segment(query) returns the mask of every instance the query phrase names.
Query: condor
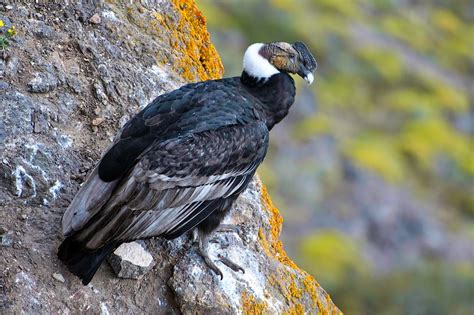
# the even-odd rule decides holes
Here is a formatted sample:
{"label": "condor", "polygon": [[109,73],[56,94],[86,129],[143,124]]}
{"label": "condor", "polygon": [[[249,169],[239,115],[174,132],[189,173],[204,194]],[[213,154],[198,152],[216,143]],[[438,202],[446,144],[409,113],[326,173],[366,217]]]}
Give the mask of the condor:
{"label": "condor", "polygon": [[[238,196],[248,185],[267,152],[269,133],[273,126],[284,118],[294,102],[295,94],[294,79],[288,74],[298,74],[311,85],[317,64],[307,47],[301,41],[291,44],[283,42],[250,45],[244,55],[242,76],[189,84],[157,98],[125,124],[116,137],[114,142],[98,163],[67,209],[62,219],[63,233],[66,237],[59,248],[58,257],[85,285],[89,283],[105,258],[123,242],[153,237],[175,238],[191,230],[199,247],[199,252],[210,269],[222,277],[222,273],[208,255],[208,237],[219,225]],[[244,271],[241,267],[224,258],[220,258],[223,263],[233,269]]]}

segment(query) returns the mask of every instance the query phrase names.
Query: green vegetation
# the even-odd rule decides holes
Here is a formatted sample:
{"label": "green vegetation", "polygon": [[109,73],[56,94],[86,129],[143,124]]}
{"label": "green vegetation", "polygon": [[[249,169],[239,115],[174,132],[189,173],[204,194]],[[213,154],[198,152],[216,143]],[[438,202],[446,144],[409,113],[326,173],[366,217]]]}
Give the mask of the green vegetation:
{"label": "green vegetation", "polygon": [[1,18],[0,21],[0,50],[3,50],[7,48],[10,44],[9,39],[16,35],[16,30],[14,26],[12,26],[7,29],[5,23]]}
{"label": "green vegetation", "polygon": [[325,230],[311,236],[302,242],[300,250],[302,256],[301,263],[303,268],[314,275],[335,298],[336,304],[343,310],[351,314],[428,314],[432,315],[457,314],[471,314],[474,304],[472,297],[474,290],[474,266],[467,264],[450,265],[439,263],[431,263],[419,265],[406,270],[398,270],[389,274],[375,277],[370,274],[370,267],[367,261],[361,257],[358,244],[342,234],[331,230]]}
{"label": "green vegetation", "polygon": [[360,276],[368,273],[368,262],[361,257],[359,245],[343,234],[332,230],[320,230],[315,234],[308,237],[301,243],[300,247],[301,259],[300,263],[303,269],[314,275],[320,281],[325,285],[326,289],[338,287],[338,284],[344,282],[349,279],[355,274]]}

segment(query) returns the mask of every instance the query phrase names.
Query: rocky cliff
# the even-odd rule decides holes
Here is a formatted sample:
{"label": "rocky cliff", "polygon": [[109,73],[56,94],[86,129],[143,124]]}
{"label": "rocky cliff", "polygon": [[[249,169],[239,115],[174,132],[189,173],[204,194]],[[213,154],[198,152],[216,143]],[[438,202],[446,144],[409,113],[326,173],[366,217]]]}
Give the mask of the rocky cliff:
{"label": "rocky cliff", "polygon": [[84,286],[56,259],[56,249],[61,241],[60,224],[61,215],[87,174],[120,127],[135,113],[156,96],[191,81],[219,78],[223,72],[220,60],[210,41],[204,18],[193,1],[143,1],[139,4],[123,4],[110,1],[83,1],[76,4],[17,2],[10,4],[0,2],[0,36],[4,38],[13,25],[16,33],[0,52],[0,308],[1,314],[20,313],[220,313],[274,314],[279,313],[340,313],[327,294],[310,275],[298,268],[286,255],[279,240],[282,218],[272,204],[264,187],[257,178],[239,199],[226,221],[239,226],[239,232],[216,234],[217,243],[212,245],[212,254],[220,252],[245,268],[245,274],[233,272],[222,265],[224,276],[222,281],[204,265],[187,235],[173,241],[154,239],[143,242],[156,263],[152,270],[139,280],[118,279],[105,262],[89,286]]}

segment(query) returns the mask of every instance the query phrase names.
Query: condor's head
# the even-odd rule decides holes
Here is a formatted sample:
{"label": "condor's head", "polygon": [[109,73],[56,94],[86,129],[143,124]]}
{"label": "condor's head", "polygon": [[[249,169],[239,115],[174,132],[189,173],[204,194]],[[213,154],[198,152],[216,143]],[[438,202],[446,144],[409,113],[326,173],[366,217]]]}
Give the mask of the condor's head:
{"label": "condor's head", "polygon": [[298,42],[291,44],[284,42],[274,42],[266,44],[258,43],[250,45],[245,53],[243,63],[244,71],[249,75],[258,79],[267,79],[280,72],[285,72],[300,75],[309,85],[313,82],[314,77],[312,73],[317,67],[317,63],[314,57],[304,43]]}

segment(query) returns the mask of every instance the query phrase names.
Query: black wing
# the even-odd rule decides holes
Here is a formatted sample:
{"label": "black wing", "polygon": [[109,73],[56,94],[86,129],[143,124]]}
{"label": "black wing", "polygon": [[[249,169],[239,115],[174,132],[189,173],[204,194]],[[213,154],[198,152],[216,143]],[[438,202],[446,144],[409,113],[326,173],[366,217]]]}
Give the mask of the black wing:
{"label": "black wing", "polygon": [[203,82],[185,85],[179,89],[158,97],[130,120],[126,124],[118,134],[113,143],[76,195],[63,216],[62,225],[64,235],[68,236],[82,229],[99,212],[112,196],[119,185],[123,185],[124,177],[132,171],[140,159],[153,149],[157,152],[158,146],[175,141],[180,143],[192,135],[210,130],[216,130],[225,126],[244,125],[256,120],[252,110],[252,104],[244,97],[239,89],[238,78]]}
{"label": "black wing", "polygon": [[[239,94],[238,80],[230,78],[221,80],[201,82],[187,85],[167,94],[158,97],[137,115],[127,122],[111,149],[103,156],[98,169],[99,177],[106,182],[110,182],[120,178],[136,163],[137,158],[145,152],[157,140],[171,139],[193,133],[216,129],[225,126],[250,122],[254,118],[250,103]],[[237,103],[244,106],[236,106]]]}
{"label": "black wing", "polygon": [[264,122],[257,122],[247,125],[233,125],[189,135],[180,138],[158,142],[143,155],[140,160],[124,179],[103,207],[78,234],[77,238],[88,248],[93,249],[98,248],[111,241],[125,241],[155,236],[176,237],[200,223],[214,211],[230,204],[245,188],[253,176],[259,164],[263,161],[268,145],[268,130]]}

